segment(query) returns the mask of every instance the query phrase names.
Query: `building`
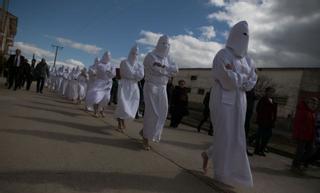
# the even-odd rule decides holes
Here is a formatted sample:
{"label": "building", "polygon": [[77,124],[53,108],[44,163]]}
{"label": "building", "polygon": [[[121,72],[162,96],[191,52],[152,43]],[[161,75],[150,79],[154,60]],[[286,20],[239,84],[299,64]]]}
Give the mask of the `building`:
{"label": "building", "polygon": [[1,8],[0,9],[0,46],[1,44],[0,51],[0,75],[3,68],[3,63],[4,65],[5,58],[8,54],[9,47],[12,46],[13,46],[15,36],[17,32],[17,28],[18,18],[10,13]]}
{"label": "building", "polygon": [[[261,82],[264,82],[259,91],[262,95],[265,85],[274,86],[276,90],[276,100],[279,105],[278,112],[278,116],[283,118],[292,117],[295,111],[298,101],[302,98],[309,96],[315,96],[320,97],[320,68],[259,68],[257,72]],[[174,84],[176,85],[178,81],[182,79],[186,81],[186,85],[189,90],[189,101],[195,103],[201,103],[204,97],[206,92],[211,88],[212,79],[211,78],[211,68],[182,68],[174,79]]]}

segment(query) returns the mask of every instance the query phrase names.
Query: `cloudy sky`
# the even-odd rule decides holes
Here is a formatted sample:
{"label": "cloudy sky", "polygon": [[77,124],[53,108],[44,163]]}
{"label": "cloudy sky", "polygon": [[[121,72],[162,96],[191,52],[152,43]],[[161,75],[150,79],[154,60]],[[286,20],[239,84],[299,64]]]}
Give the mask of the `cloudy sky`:
{"label": "cloudy sky", "polygon": [[320,36],[320,1],[316,0],[199,0],[110,0],[28,0],[11,0],[8,10],[18,17],[18,31],[15,41],[15,47],[21,48],[24,55],[31,58],[33,53],[39,58],[43,57],[52,63],[55,49],[51,45],[57,45],[65,47],[59,51],[57,64],[89,66],[93,63],[95,57],[100,57],[107,50],[111,51],[114,64],[119,64],[120,60],[126,57],[131,47],[136,43],[140,46],[140,59],[141,61],[147,52],[152,50],[158,38],[163,34],[167,34],[171,40],[171,48],[170,55],[181,68],[204,68],[211,67],[211,63],[217,51],[223,47],[231,26],[241,20],[248,20],[250,33],[249,54],[253,57],[257,67],[320,67]]}

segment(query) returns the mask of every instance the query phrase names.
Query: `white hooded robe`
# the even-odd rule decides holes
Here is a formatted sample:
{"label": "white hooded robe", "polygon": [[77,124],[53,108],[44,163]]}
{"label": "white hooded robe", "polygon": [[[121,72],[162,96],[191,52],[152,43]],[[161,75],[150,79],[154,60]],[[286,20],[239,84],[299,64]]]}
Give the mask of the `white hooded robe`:
{"label": "white hooded robe", "polygon": [[168,57],[169,50],[170,46],[168,37],[164,35],[159,38],[156,48],[152,52],[148,53],[143,62],[144,66],[145,79],[144,90],[145,111],[144,115],[143,126],[143,137],[156,142],[160,141],[163,128],[167,116],[168,108],[168,102],[166,88],[167,83],[169,78],[178,72],[178,68],[175,63],[171,62]]}
{"label": "white hooded robe", "polygon": [[[225,48],[219,51],[216,55],[213,61],[212,73],[213,81],[213,85],[210,98],[210,104],[211,118],[215,132],[213,139],[213,144],[208,153],[213,160],[214,179],[230,185],[253,186],[252,176],[246,150],[246,141],[244,125],[246,110],[246,96],[245,92],[250,90],[255,86],[257,78],[254,65],[252,61],[247,55],[249,35],[247,22],[243,21],[237,24],[232,28]],[[229,64],[234,65],[231,70],[225,67]]]}
{"label": "white hooded robe", "polygon": [[[101,108],[106,106],[110,99],[110,93],[112,86],[112,78],[115,77],[116,73],[116,69],[114,65],[109,62],[110,58],[107,59],[102,59],[102,61],[94,67],[93,71],[94,70],[96,74],[96,77],[91,89],[88,92],[86,103],[88,106],[92,106],[95,104],[99,104],[100,109]],[[110,55],[110,53],[108,52],[104,54],[104,57],[111,57],[105,55]],[[103,63],[104,60],[108,62],[107,63]]]}
{"label": "white hooded robe", "polygon": [[115,113],[115,118],[128,119],[134,119],[138,109],[139,105],[140,97],[140,93],[138,85],[138,81],[140,81],[144,76],[144,70],[143,65],[135,61],[137,59],[132,59],[135,55],[139,53],[137,47],[133,47],[129,54],[128,59],[124,60],[120,63],[120,73],[121,79],[119,82],[117,101],[117,107]]}

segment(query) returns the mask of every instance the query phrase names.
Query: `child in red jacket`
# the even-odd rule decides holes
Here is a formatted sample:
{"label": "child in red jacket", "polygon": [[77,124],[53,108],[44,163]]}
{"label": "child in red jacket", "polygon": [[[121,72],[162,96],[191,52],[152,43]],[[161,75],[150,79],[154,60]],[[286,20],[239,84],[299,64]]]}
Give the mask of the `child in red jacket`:
{"label": "child in red jacket", "polygon": [[317,98],[313,97],[314,98],[308,98],[304,101],[302,102],[298,105],[294,120],[293,127],[294,125],[293,132],[293,137],[297,142],[297,147],[295,157],[292,163],[292,170],[297,172],[301,172],[301,164],[304,163],[311,156],[312,152],[313,143],[315,138],[315,110],[317,109],[319,101]]}

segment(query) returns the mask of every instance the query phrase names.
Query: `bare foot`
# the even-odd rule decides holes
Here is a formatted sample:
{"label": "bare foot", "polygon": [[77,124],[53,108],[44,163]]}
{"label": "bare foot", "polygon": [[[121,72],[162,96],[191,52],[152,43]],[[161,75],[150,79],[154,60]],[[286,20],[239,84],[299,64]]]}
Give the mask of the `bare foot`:
{"label": "bare foot", "polygon": [[103,117],[105,117],[105,115],[103,111],[100,111],[100,115]]}
{"label": "bare foot", "polygon": [[207,174],[208,164],[208,156],[206,152],[202,152],[201,155],[203,162],[202,168],[205,176]]}

